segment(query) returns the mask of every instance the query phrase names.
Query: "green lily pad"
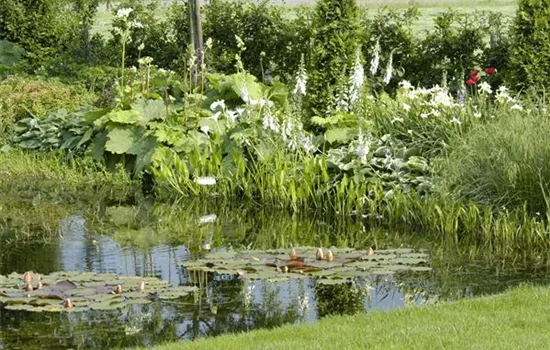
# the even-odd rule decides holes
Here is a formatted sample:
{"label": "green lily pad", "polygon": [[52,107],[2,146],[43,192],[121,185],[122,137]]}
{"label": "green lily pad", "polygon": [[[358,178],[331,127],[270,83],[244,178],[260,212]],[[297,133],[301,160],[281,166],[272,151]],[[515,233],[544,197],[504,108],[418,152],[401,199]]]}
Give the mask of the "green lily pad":
{"label": "green lily pad", "polygon": [[[7,276],[0,275],[0,307],[10,310],[19,310],[41,312],[58,312],[68,310],[72,312],[84,311],[92,309],[97,310],[108,310],[122,308],[132,304],[145,304],[157,300],[174,299],[184,297],[194,293],[198,289],[194,287],[173,287],[166,281],[150,277],[128,276],[122,276],[114,274],[103,274],[87,272],[56,272],[49,275],[40,276],[30,273],[31,279],[30,284],[32,291],[24,280],[24,275],[13,273]],[[71,299],[72,308],[65,308],[66,299]],[[145,287],[141,291],[137,286],[143,281]]]}
{"label": "green lily pad", "polygon": [[[283,249],[212,252],[194,261],[187,261],[181,264],[190,272],[204,272],[222,275],[232,275],[237,278],[248,279],[262,279],[272,281],[285,280],[291,278],[316,278],[320,283],[327,284],[343,283],[348,279],[371,275],[390,275],[403,271],[430,271],[426,252],[405,248],[380,250],[376,251],[358,250],[351,248],[330,248],[333,256],[332,261],[316,259],[318,248],[310,247],[300,247],[295,249],[297,255],[290,259],[289,250]],[[325,257],[329,254],[326,248],[323,252]]]}

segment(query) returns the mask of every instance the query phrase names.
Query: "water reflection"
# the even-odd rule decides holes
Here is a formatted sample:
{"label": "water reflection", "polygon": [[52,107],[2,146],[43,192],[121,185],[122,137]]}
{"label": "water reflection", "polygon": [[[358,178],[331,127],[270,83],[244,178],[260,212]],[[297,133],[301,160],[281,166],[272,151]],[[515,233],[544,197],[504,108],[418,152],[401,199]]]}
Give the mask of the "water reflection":
{"label": "water reflection", "polygon": [[[76,313],[46,314],[0,310],[0,349],[97,349],[137,345],[148,346],[169,340],[190,339],[258,328],[271,328],[286,323],[313,322],[321,317],[333,314],[351,314],[364,310],[385,310],[501,291],[523,281],[548,281],[550,274],[547,265],[524,261],[519,264],[502,264],[449,249],[414,235],[391,233],[386,230],[366,230],[360,221],[293,215],[254,210],[250,207],[225,207],[210,203],[189,203],[172,206],[148,202],[144,204],[106,206],[102,204],[85,207],[62,207],[49,205],[46,211],[43,206],[26,202],[14,204],[20,210],[0,213],[0,274],[30,270],[44,274],[59,270],[95,272],[157,277],[169,281],[173,285],[193,284],[201,288],[197,298],[132,306],[123,310]],[[375,247],[379,248],[405,246],[429,248],[433,271],[422,273],[402,273],[391,276],[370,275],[344,284],[326,284],[310,279],[277,281],[243,280],[207,274],[191,273],[180,267],[182,262],[205,254],[205,248],[229,247],[263,249],[290,245]]]}

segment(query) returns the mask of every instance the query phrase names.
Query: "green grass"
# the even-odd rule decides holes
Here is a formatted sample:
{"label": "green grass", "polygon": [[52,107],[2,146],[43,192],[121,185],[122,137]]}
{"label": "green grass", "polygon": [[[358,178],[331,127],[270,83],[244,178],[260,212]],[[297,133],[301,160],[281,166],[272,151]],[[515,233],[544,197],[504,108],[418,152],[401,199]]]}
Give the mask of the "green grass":
{"label": "green grass", "polygon": [[427,307],[417,307],[401,309],[389,312],[383,312],[326,318],[315,324],[297,326],[289,325],[273,330],[261,330],[239,335],[228,335],[191,342],[173,343],[152,348],[156,350],[204,349],[285,349],[393,349],[546,349],[550,341],[550,333],[547,328],[550,321],[550,289],[542,287],[522,286],[504,294]]}
{"label": "green grass", "polygon": [[68,201],[97,198],[113,198],[123,200],[135,192],[138,185],[125,170],[118,170],[114,172],[107,171],[102,165],[97,163],[90,157],[74,159],[69,163],[64,156],[52,153],[29,153],[16,149],[5,151],[0,150],[0,191],[3,195],[16,194],[21,197],[34,197],[40,194]]}

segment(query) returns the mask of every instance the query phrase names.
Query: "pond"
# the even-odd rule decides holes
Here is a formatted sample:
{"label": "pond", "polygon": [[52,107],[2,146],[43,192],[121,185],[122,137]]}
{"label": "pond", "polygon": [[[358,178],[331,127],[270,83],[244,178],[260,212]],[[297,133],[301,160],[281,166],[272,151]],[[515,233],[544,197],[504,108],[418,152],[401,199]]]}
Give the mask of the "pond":
{"label": "pond", "polygon": [[[523,282],[546,283],[550,280],[550,271],[540,258],[527,255],[504,259],[485,254],[480,249],[427,233],[408,233],[404,231],[367,227],[360,218],[345,218],[322,215],[295,215],[248,204],[189,202],[162,204],[143,197],[130,203],[107,203],[102,201],[75,204],[38,197],[20,198],[5,196],[0,199],[0,275],[30,271],[42,274],[64,271],[94,272],[159,278],[174,286],[194,285],[199,292],[184,298],[133,305],[120,309],[77,312],[35,312],[10,310],[0,307],[0,349],[101,349],[132,346],[148,346],[172,340],[187,340],[233,332],[275,327],[287,323],[313,322],[330,314],[350,314],[361,311],[386,310],[499,292]],[[387,274],[367,272],[345,283],[326,284],[314,278],[253,279],[191,271],[182,265],[206,257],[212,252],[281,248],[284,252],[299,246],[372,248],[375,253],[391,248],[406,248],[428,253],[428,267],[419,271],[405,270]]]}

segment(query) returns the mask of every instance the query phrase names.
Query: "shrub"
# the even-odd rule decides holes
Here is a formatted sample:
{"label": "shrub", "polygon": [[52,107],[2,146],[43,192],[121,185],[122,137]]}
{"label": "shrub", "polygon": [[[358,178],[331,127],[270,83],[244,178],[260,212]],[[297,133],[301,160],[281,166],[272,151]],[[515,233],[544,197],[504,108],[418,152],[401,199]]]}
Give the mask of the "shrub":
{"label": "shrub", "polygon": [[[314,18],[314,31],[310,73],[306,105],[313,115],[324,116],[327,111],[334,109],[335,105],[335,89],[343,85],[342,79],[347,80],[354,66],[357,51],[360,45],[360,14],[359,9],[354,0],[319,0],[316,6]],[[306,119],[305,124],[310,125],[310,121]]]}
{"label": "shrub", "polygon": [[545,199],[550,189],[550,145],[547,141],[550,136],[550,119],[547,114],[518,112],[513,111],[499,115],[498,120],[472,130],[465,138],[456,140],[453,151],[445,163],[442,176],[445,189],[465,199],[470,199],[485,205],[510,208],[519,207],[525,204],[531,213],[547,211],[547,205]]}
{"label": "shrub", "polygon": [[0,0],[0,40],[7,40],[20,45],[25,49],[25,54],[28,59],[28,63],[33,67],[38,67],[45,59],[53,57],[60,52],[65,42],[67,42],[69,32],[74,24],[69,13],[69,9],[65,0],[43,0],[39,1],[27,0]]}
{"label": "shrub", "polygon": [[267,1],[255,2],[243,0],[232,2],[213,0],[204,6],[203,11],[204,20],[203,25],[203,33],[205,38],[210,38],[214,41],[211,53],[207,57],[207,65],[217,71],[224,72],[234,72],[235,56],[240,53],[235,34],[244,42],[246,49],[241,56],[244,67],[256,76],[265,78],[267,70],[284,78],[294,75],[299,64],[301,54],[307,54],[311,32],[311,21],[308,10],[300,9],[296,12],[296,16],[291,19],[285,16],[284,8],[272,5]]}
{"label": "shrub", "polygon": [[[413,35],[412,28],[413,22],[418,19],[419,11],[415,6],[400,12],[385,8],[378,11],[374,18],[370,18],[366,16],[366,12],[363,13],[361,23],[363,39],[364,44],[362,48],[363,55],[369,63],[375,54],[376,43],[378,42],[380,49],[380,61],[382,66],[386,65],[391,52],[395,74],[401,77],[419,68],[414,65],[414,59],[417,48],[417,38]],[[397,86],[398,79],[394,79],[389,86],[392,91]],[[377,79],[370,85],[375,85],[377,80],[381,80],[381,76]]]}
{"label": "shrub", "polygon": [[56,81],[50,81],[20,76],[9,76],[8,78],[0,82],[0,134],[5,134],[12,123],[24,117],[29,113],[39,117],[50,111],[62,108],[72,110],[84,105],[92,103],[96,98],[94,95],[77,86],[71,86],[65,85]]}
{"label": "shrub", "polygon": [[511,56],[511,62],[514,72],[514,83],[519,88],[526,88],[532,86],[537,89],[544,89],[550,86],[548,79],[550,72],[550,0],[520,0],[513,26],[513,42]]}

